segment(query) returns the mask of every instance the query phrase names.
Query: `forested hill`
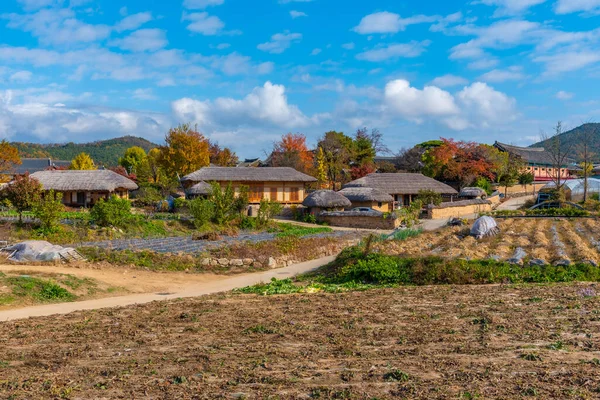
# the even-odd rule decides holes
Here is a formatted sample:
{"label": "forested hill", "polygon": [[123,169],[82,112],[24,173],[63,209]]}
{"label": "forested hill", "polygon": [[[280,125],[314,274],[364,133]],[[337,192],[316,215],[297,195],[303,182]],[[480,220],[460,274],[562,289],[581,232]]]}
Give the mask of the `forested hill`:
{"label": "forested hill", "polygon": [[46,144],[42,144],[18,142],[14,142],[11,144],[17,147],[22,158],[51,158],[57,160],[71,160],[79,153],[84,152],[89,154],[97,165],[114,166],[118,165],[118,159],[123,156],[126,149],[133,146],[137,146],[142,148],[147,151],[153,148],[157,147],[157,145],[143,138],[131,136],[117,138],[89,143]]}
{"label": "forested hill", "polygon": [[[580,145],[584,140],[584,134],[589,133],[588,142],[590,149],[589,149],[594,155],[594,159],[600,159],[600,123],[586,123],[574,129],[564,132],[560,136],[560,142],[564,152],[570,148],[572,153],[576,153],[573,156],[580,152]],[[541,141],[530,146],[531,147],[548,147],[547,141]]]}

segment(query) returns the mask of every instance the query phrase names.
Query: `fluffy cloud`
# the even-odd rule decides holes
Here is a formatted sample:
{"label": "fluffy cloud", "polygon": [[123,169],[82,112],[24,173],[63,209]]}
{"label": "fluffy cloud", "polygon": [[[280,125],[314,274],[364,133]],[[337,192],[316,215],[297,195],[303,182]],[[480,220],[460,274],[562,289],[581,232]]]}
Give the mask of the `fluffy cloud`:
{"label": "fluffy cloud", "polygon": [[183,4],[184,8],[191,9],[204,9],[210,6],[216,6],[224,4],[224,0],[184,0]]}
{"label": "fluffy cloud", "polygon": [[153,19],[151,12],[142,12],[127,16],[120,21],[120,22],[116,24],[115,29],[118,33],[119,32],[130,30],[134,30]]}
{"label": "fluffy cloud", "polygon": [[259,44],[257,47],[260,50],[273,54],[281,54],[290,47],[292,43],[298,43],[302,38],[302,34],[298,33],[291,33],[287,31],[286,32],[274,34],[271,38],[271,41]]}
{"label": "fluffy cloud", "polygon": [[221,33],[225,25],[221,19],[215,16],[211,16],[206,12],[202,12],[200,13],[194,13],[188,14],[183,16],[183,20],[191,21],[192,22],[186,26],[188,30],[196,33],[200,33],[204,35],[216,35]]}
{"label": "fluffy cloud", "polygon": [[555,5],[555,12],[558,14],[567,14],[577,12],[588,12],[597,13],[600,9],[600,0],[558,0]]}
{"label": "fluffy cloud", "polygon": [[557,99],[562,100],[569,100],[573,98],[574,96],[574,94],[569,92],[564,91],[560,90],[562,91],[557,92],[555,96]]}
{"label": "fluffy cloud", "polygon": [[[495,16],[500,16],[508,14],[515,14],[523,12],[536,5],[544,3],[547,0],[481,0],[482,4],[499,7],[497,11],[495,12]],[[574,1],[572,0],[566,0],[569,1]]]}
{"label": "fluffy cloud", "polygon": [[426,40],[420,42],[414,41],[407,43],[394,43],[360,53],[356,55],[356,59],[374,62],[378,62],[391,59],[406,58],[412,58],[420,56],[424,52],[426,47],[430,44],[430,41]]}
{"label": "fluffy cloud", "polygon": [[435,86],[442,87],[449,87],[462,85],[466,85],[469,81],[462,77],[450,74],[447,74],[436,78],[432,80],[431,84]]}
{"label": "fluffy cloud", "polygon": [[487,82],[493,82],[516,81],[521,80],[526,77],[522,71],[522,67],[514,66],[507,69],[495,69],[488,72],[480,76],[480,80]]}
{"label": "fluffy cloud", "polygon": [[377,34],[396,33],[400,31],[404,31],[408,25],[434,22],[440,18],[436,16],[417,15],[407,18],[402,18],[397,14],[384,11],[367,15],[361,19],[360,23],[352,30],[360,34]]}
{"label": "fluffy cloud", "polygon": [[351,50],[355,48],[355,44],[353,42],[349,42],[349,43],[342,44],[342,48],[346,49],[347,50]]}
{"label": "fluffy cloud", "polygon": [[158,29],[142,29],[133,32],[125,38],[112,41],[111,44],[125,50],[136,52],[155,51],[165,47],[168,43],[165,31]]}
{"label": "fluffy cloud", "polygon": [[289,12],[291,17],[294,19],[301,17],[306,17],[308,16],[306,13],[294,10],[292,10]]}
{"label": "fluffy cloud", "polygon": [[36,10],[44,7],[61,5],[63,1],[64,0],[18,0],[18,2],[22,5],[24,9],[28,11],[32,10]]}
{"label": "fluffy cloud", "polygon": [[24,71],[18,71],[14,73],[10,76],[10,81],[12,82],[16,82],[21,83],[30,81],[32,77],[32,73],[29,71],[22,70]]}
{"label": "fluffy cloud", "polygon": [[543,75],[546,76],[555,76],[565,72],[568,72],[581,69],[582,68],[597,63],[600,59],[600,55],[597,51],[585,50],[580,51],[570,51],[570,52],[541,56],[534,58],[534,62],[544,63],[546,66],[546,70]]}
{"label": "fluffy cloud", "polygon": [[267,82],[261,87],[256,87],[252,92],[242,99],[226,98],[218,98],[213,101],[201,101],[188,98],[182,98],[172,103],[172,109],[176,118],[181,121],[191,121],[198,124],[201,129],[210,131],[229,128],[237,128],[245,126],[260,126],[265,124],[285,128],[295,128],[307,126],[311,120],[303,114],[296,105],[289,105],[285,91],[285,87]]}
{"label": "fluffy cloud", "polygon": [[501,124],[514,120],[517,116],[515,100],[481,82],[476,82],[464,88],[454,95],[435,86],[426,86],[422,89],[413,88],[408,81],[400,79],[389,82],[386,86],[384,92],[384,107],[389,115],[403,118],[417,123],[421,123],[428,119],[433,119],[454,130],[462,130],[472,127],[487,127],[493,124]]}

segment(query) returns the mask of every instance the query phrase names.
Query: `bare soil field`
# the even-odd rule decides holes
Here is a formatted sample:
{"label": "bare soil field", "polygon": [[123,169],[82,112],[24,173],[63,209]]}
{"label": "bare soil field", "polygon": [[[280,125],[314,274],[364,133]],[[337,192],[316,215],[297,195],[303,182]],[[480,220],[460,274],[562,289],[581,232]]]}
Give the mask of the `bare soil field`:
{"label": "bare soil field", "polygon": [[512,258],[517,248],[522,248],[526,254],[526,259],[537,259],[549,264],[564,260],[572,262],[592,262],[600,265],[600,221],[596,219],[522,218],[497,219],[501,233],[494,237],[477,240],[469,235],[469,227],[449,227],[424,233],[416,237],[402,241],[387,241],[378,245],[375,249],[385,254],[413,257],[434,255],[452,258],[482,259],[491,258],[506,260]]}
{"label": "bare soil field", "polygon": [[261,297],[234,293],[121,308],[7,322],[0,325],[0,394],[10,399],[55,398],[86,399],[131,398],[166,399],[265,398],[375,399],[520,398],[526,397],[591,399],[600,397],[600,300],[592,284],[404,287],[335,294],[318,293]]}

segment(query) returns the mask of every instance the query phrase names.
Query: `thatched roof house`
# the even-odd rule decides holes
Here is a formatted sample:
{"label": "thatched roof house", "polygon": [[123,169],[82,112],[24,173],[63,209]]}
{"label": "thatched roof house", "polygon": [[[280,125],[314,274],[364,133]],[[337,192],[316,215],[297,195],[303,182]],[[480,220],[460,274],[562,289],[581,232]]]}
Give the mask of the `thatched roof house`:
{"label": "thatched roof house", "polygon": [[68,205],[81,206],[93,205],[98,199],[102,198],[106,199],[111,195],[116,195],[122,198],[128,198],[130,190],[135,190],[139,187],[135,182],[121,175],[110,170],[50,170],[35,172],[29,176],[39,181],[45,190],[52,190],[63,193],[63,203]]}
{"label": "thatched roof house", "polygon": [[304,198],[305,184],[318,181],[315,178],[288,167],[262,167],[258,168],[238,167],[206,167],[182,177],[181,181],[186,190],[201,182],[216,182],[223,186],[231,183],[237,193],[241,185],[249,187],[249,197],[250,203],[258,204],[263,197],[277,202],[297,204],[301,203]]}
{"label": "thatched roof house", "polygon": [[368,187],[346,187],[338,192],[338,193],[347,198],[352,203],[352,207],[366,207],[385,212],[392,211],[394,199],[391,195],[379,189]]}
{"label": "thatched roof house", "polygon": [[209,184],[203,181],[200,182],[190,187],[186,190],[186,196],[189,198],[208,196],[211,194],[212,190],[212,186]]}
{"label": "thatched roof house", "polygon": [[392,196],[397,206],[408,205],[412,202],[413,198],[422,190],[430,190],[445,196],[449,197],[457,195],[457,191],[448,185],[418,173],[374,173],[350,182],[346,184],[343,188],[367,187],[380,190]]}
{"label": "thatched roof house", "polygon": [[487,196],[487,192],[483,189],[478,187],[463,187],[459,193],[459,197],[464,198],[469,198],[473,199],[485,197]]}
{"label": "thatched roof house", "polygon": [[352,205],[350,201],[345,197],[337,192],[330,190],[318,190],[313,192],[306,197],[302,203],[306,207],[310,209],[311,213],[318,212],[322,210],[341,210]]}

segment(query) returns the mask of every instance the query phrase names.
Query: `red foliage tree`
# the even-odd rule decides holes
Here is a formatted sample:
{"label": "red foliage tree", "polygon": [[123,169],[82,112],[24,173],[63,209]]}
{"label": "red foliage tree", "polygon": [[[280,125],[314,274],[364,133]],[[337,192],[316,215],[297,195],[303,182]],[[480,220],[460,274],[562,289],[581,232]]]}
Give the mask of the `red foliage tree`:
{"label": "red foliage tree", "polygon": [[378,168],[372,163],[365,163],[365,164],[358,166],[356,166],[352,167],[350,172],[352,180],[358,179],[375,172]]}
{"label": "red foliage tree", "polygon": [[272,156],[272,165],[275,167],[292,167],[302,172],[307,173],[313,168],[313,153],[309,151],[306,142],[306,136],[302,134],[295,134],[289,133],[282,136],[282,139],[274,144]]}

